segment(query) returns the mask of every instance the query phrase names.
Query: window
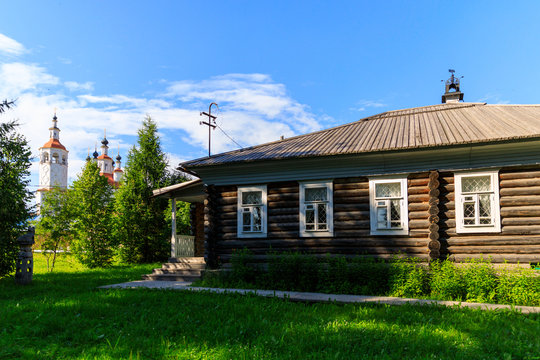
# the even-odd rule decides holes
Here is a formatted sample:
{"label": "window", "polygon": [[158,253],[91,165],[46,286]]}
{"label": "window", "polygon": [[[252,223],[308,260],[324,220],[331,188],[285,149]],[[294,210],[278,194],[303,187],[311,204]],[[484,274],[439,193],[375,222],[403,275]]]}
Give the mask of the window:
{"label": "window", "polygon": [[387,234],[398,235],[408,235],[408,212],[407,189],[407,177],[401,177],[399,178],[389,178],[369,179],[370,208],[370,226],[372,235],[383,235]]}
{"label": "window", "polygon": [[49,162],[49,155],[48,153],[44,153],[43,156],[42,162]]}
{"label": "window", "polygon": [[490,232],[500,232],[499,196],[498,177],[498,171],[486,171],[482,172],[455,174],[456,232],[461,233]]}
{"label": "window", "polygon": [[53,163],[58,164],[59,162],[59,155],[56,153],[55,152],[52,156]]}
{"label": "window", "polygon": [[300,235],[308,237],[313,236],[333,236],[333,194],[331,181],[320,181],[318,182],[312,182],[300,183]]}
{"label": "window", "polygon": [[266,237],[267,231],[266,219],[267,213],[267,186],[254,186],[252,187],[238,187],[238,223],[238,237]]}
{"label": "window", "polygon": [[67,161],[66,163],[66,158],[64,155],[62,158],[62,164],[66,165]]}

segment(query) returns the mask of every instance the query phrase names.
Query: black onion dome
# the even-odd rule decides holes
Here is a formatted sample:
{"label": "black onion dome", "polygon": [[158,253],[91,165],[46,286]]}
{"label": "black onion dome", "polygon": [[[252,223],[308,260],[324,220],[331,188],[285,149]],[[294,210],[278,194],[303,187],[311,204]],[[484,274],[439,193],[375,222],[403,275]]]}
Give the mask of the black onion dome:
{"label": "black onion dome", "polygon": [[116,159],[118,161],[122,160],[121,159],[121,157],[118,153],[118,157],[117,155]]}
{"label": "black onion dome", "polygon": [[113,159],[112,164],[113,169],[115,165],[115,161]]}
{"label": "black onion dome", "polygon": [[100,142],[104,145],[107,146],[109,142],[108,141],[105,137],[104,137],[102,141]]}
{"label": "black onion dome", "polygon": [[90,161],[91,159],[89,155],[88,155],[86,159],[86,161]]}
{"label": "black onion dome", "polygon": [[95,158],[97,158],[99,154],[98,153],[97,151],[94,151],[93,156]]}

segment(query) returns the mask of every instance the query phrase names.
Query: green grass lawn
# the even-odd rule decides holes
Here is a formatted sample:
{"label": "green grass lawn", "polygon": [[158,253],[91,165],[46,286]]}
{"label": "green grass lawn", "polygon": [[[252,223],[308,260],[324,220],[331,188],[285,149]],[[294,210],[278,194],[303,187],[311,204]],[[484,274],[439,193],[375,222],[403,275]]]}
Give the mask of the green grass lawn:
{"label": "green grass lawn", "polygon": [[85,270],[68,257],[62,257],[54,273],[46,273],[42,255],[36,254],[36,267],[33,285],[16,287],[12,278],[0,279],[0,359],[23,358],[33,359],[52,358],[87,359],[129,358],[152,359],[168,358],[189,359],[359,359],[363,358],[402,359],[540,359],[540,314],[524,315],[510,311],[498,312],[432,307],[369,305],[307,304],[249,296],[152,290],[97,290],[96,286],[138,279],[159,264],[115,267],[103,270]]}

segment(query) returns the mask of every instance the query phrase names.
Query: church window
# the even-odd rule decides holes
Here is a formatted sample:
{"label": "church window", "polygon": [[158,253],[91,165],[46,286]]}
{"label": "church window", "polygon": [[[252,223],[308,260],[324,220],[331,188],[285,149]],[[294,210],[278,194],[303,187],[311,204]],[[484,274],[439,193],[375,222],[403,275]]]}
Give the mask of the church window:
{"label": "church window", "polygon": [[42,162],[49,162],[49,155],[48,153],[44,153],[42,157]]}
{"label": "church window", "polygon": [[54,153],[52,157],[53,163],[58,164],[59,162],[59,155],[56,153]]}
{"label": "church window", "polygon": [[62,164],[65,165],[66,165],[66,158],[64,155],[62,158]]}

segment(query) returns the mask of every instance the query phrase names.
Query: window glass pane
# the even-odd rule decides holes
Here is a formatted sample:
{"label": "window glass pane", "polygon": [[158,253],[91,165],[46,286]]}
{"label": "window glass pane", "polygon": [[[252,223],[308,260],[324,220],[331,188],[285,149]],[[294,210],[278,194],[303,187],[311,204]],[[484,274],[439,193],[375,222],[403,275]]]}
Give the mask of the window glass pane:
{"label": "window glass pane", "polygon": [[463,215],[464,213],[464,218],[475,218],[475,203],[473,202],[467,202],[465,203],[464,204],[464,208]]}
{"label": "window glass pane", "polygon": [[319,229],[325,229],[326,227],[327,219],[326,204],[318,204],[318,217]]}
{"label": "window glass pane", "polygon": [[307,224],[314,224],[315,222],[315,211],[312,209],[307,209],[305,215],[306,227],[307,229]]}
{"label": "window glass pane", "polygon": [[401,227],[401,217],[400,204],[400,200],[391,200],[390,203],[390,211],[391,227]]}
{"label": "window glass pane", "polygon": [[376,197],[378,198],[393,197],[401,197],[401,184],[399,183],[377,183],[375,184],[376,188]]}
{"label": "window glass pane", "polygon": [[480,218],[480,224],[484,225],[488,225],[492,224],[491,218]]}
{"label": "window glass pane", "polygon": [[491,195],[489,194],[480,194],[479,196],[478,194],[479,202],[479,216],[482,217],[491,217],[491,203],[490,199]]}
{"label": "window glass pane", "polygon": [[482,176],[462,177],[462,192],[476,192],[491,191],[491,176],[487,175]]}
{"label": "window glass pane", "polygon": [[242,215],[243,223],[243,231],[251,231],[251,212],[247,211],[248,212],[244,211]]}
{"label": "window glass pane", "polygon": [[306,188],[305,191],[305,201],[307,202],[322,201],[327,201],[327,191],[326,187],[322,187],[320,188]]}
{"label": "window glass pane", "polygon": [[253,191],[249,192],[242,192],[242,204],[245,205],[258,205],[262,204],[262,192],[260,191]]}
{"label": "window glass pane", "polygon": [[377,210],[377,228],[382,229],[388,228],[387,227],[387,208],[385,207],[378,207]]}
{"label": "window glass pane", "polygon": [[259,207],[255,207],[252,209],[253,217],[253,231],[262,231],[262,221],[261,208]]}

